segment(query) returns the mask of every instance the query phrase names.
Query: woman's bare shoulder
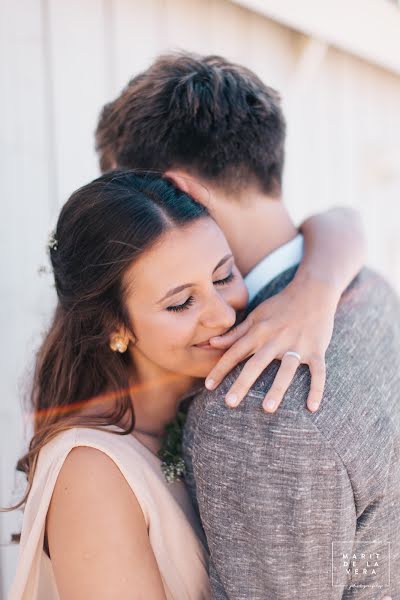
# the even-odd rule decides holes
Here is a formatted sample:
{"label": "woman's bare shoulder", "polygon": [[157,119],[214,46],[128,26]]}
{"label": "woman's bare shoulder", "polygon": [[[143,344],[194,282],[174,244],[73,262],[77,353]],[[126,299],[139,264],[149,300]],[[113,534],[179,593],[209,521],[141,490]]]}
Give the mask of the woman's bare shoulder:
{"label": "woman's bare shoulder", "polygon": [[[156,561],[151,548],[144,516],[134,493],[116,463],[102,450],[83,445],[72,448],[64,460],[56,482],[47,517],[47,532],[50,554],[56,578],[62,597],[78,599],[86,597],[89,593],[99,599],[129,596],[134,586],[144,579],[144,586],[148,585],[149,594],[157,598],[164,598],[162,584]],[[107,595],[112,585],[112,595]]]}

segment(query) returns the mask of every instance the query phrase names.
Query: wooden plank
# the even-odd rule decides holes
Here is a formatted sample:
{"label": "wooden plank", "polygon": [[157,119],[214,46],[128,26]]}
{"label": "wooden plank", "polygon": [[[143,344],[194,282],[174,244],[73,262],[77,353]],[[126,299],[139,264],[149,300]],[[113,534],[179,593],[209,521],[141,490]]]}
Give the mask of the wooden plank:
{"label": "wooden plank", "polygon": [[[0,161],[3,169],[0,181],[3,212],[0,227],[0,250],[2,273],[0,292],[2,300],[0,355],[3,375],[0,384],[0,422],[2,428],[0,438],[0,503],[3,507],[16,499],[12,494],[15,476],[15,465],[24,448],[28,433],[24,430],[26,425],[21,414],[21,394],[27,383],[27,369],[30,365],[54,294],[48,279],[40,278],[37,271],[40,265],[47,262],[45,246],[55,204],[52,192],[55,181],[51,156],[51,130],[45,50],[44,13],[40,0],[22,3],[11,0],[4,0],[0,5],[0,79],[3,83],[1,94],[2,118],[2,143],[0,147]],[[15,568],[16,548],[8,545],[11,533],[19,530],[21,513],[12,512],[0,515],[1,561],[2,570],[0,579],[4,595],[10,584]]]}
{"label": "wooden plank", "polygon": [[97,160],[94,149],[94,140],[93,135],[99,112],[109,93],[108,87],[113,77],[112,70],[113,66],[109,54],[110,47],[106,40],[110,34],[109,11],[109,0],[69,0],[65,2],[49,0],[48,10],[50,62],[54,111],[55,151],[58,177],[57,182],[57,203],[63,203],[72,191],[96,176],[98,172]]}
{"label": "wooden plank", "polygon": [[382,0],[304,0],[300,2],[296,0],[231,0],[232,2],[308,35],[314,36],[332,45],[387,69],[400,73],[400,13],[399,6],[394,3]]}
{"label": "wooden plank", "polygon": [[166,33],[165,42],[165,47],[169,50],[188,51],[203,54],[210,54],[212,51],[210,46],[212,41],[211,32],[211,13],[213,2],[210,0],[168,0],[165,6],[165,17],[164,24]]}
{"label": "wooden plank", "polygon": [[165,6],[163,0],[148,0],[144,2],[132,2],[132,0],[113,0],[112,9],[113,13],[111,31],[113,50],[113,65],[115,76],[109,99],[117,95],[133,76],[148,67],[158,54],[166,50]]}
{"label": "wooden plank", "polygon": [[209,6],[210,47],[210,53],[215,53],[223,56],[229,60],[236,61],[246,62],[248,55],[245,49],[248,42],[248,36],[246,26],[250,13],[242,8],[220,0],[212,0]]}

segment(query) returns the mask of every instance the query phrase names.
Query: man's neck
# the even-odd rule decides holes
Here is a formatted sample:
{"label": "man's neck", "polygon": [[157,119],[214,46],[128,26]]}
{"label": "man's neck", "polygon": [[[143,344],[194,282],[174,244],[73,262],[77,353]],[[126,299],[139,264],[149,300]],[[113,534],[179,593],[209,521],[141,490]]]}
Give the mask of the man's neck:
{"label": "man's neck", "polygon": [[213,215],[224,232],[236,258],[237,265],[243,276],[247,275],[264,257],[291,240],[298,234],[298,230],[294,225],[283,202],[278,199],[273,199],[260,195],[253,194],[245,200],[231,202],[215,203]]}
{"label": "man's neck", "polygon": [[235,192],[234,197],[221,186],[217,186],[211,181],[203,179],[192,173],[181,169],[170,169],[166,174],[178,187],[208,208],[211,215],[222,229],[236,258],[236,264],[244,277],[266,256],[295,237],[298,233],[281,198],[272,197],[260,191],[259,187],[249,184],[244,191]]}

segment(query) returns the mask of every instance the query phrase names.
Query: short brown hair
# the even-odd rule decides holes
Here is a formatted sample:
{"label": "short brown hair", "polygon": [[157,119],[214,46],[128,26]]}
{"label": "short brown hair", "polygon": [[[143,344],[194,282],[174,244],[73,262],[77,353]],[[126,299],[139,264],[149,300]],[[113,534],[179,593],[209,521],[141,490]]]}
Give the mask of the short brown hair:
{"label": "short brown hair", "polygon": [[131,80],[119,96],[103,108],[96,132],[96,148],[99,155],[101,171],[107,171],[114,166],[164,171],[173,168],[183,168],[230,190],[256,182],[264,192],[273,195],[280,195],[284,155],[285,121],[280,105],[280,98],[277,92],[263,83],[255,74],[245,67],[231,63],[219,56],[201,56],[185,53],[174,53],[161,56],[146,70]]}

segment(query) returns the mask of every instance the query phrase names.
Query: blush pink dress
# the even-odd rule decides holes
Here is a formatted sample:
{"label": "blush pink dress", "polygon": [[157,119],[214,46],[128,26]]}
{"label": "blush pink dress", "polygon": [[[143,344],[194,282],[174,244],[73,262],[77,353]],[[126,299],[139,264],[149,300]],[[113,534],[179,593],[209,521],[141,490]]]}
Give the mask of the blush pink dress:
{"label": "blush pink dress", "polygon": [[68,453],[76,446],[89,446],[102,451],[110,457],[118,467],[133,491],[142,509],[147,526],[150,542],[161,574],[167,600],[209,600],[211,596],[207,568],[207,556],[200,527],[183,483],[178,481],[169,484],[162,473],[160,460],[132,435],[117,435],[106,430],[119,429],[115,426],[109,426],[102,431],[86,428],[72,428],[59,434],[41,449],[31,491],[24,512],[19,555],[16,573],[8,600],[60,600],[50,559],[43,548],[46,516],[58,474]]}

